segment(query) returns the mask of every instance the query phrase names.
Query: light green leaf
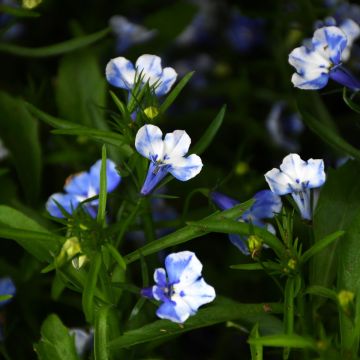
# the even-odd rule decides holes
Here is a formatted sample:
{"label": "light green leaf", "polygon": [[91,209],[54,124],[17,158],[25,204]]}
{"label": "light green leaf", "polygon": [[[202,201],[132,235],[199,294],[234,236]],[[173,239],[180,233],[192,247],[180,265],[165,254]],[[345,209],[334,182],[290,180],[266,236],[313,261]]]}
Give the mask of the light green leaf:
{"label": "light green leaf", "polygon": [[14,98],[4,92],[0,92],[0,130],[1,138],[6,146],[10,151],[16,170],[24,192],[28,201],[34,203],[38,197],[41,186],[41,151],[38,130],[38,125],[26,108],[24,102],[20,99]]}
{"label": "light green leaf", "polygon": [[[251,358],[253,360],[263,360],[263,349],[262,345],[256,344],[250,344]],[[251,331],[249,339],[257,339],[260,337],[259,330],[259,323],[256,323]]]}
{"label": "light green leaf", "polygon": [[[112,352],[115,352],[122,348],[127,348],[136,345],[151,341],[161,340],[165,340],[181,334],[195,329],[209,326],[231,320],[239,320],[252,326],[256,322],[260,322],[269,318],[273,318],[272,315],[266,313],[264,309],[264,304],[241,304],[225,298],[218,298],[214,303],[203,309],[200,309],[196,315],[191,317],[181,326],[168,320],[159,320],[144,326],[138,329],[128,331],[118,338],[114,339],[109,343],[109,347]],[[266,304],[266,307],[272,308],[272,313],[280,313],[282,310],[282,304]]]}
{"label": "light green leaf", "polygon": [[337,304],[337,293],[333,290],[320,286],[315,285],[309,287],[305,290],[304,294],[307,294],[314,295],[330,299],[336,302]]}
{"label": "light green leaf", "polygon": [[74,337],[70,335],[69,331],[63,324],[57,315],[51,313],[45,320],[42,326],[41,331],[41,338],[39,342],[35,346],[35,350],[38,356],[39,360],[80,360],[76,352]]}
{"label": "light green leaf", "polygon": [[70,52],[85,47],[94,43],[104,38],[110,31],[109,27],[98,32],[92,34],[79,37],[56,44],[48,46],[33,48],[19,46],[4,42],[0,44],[0,52],[25,57],[36,57],[34,58],[44,57],[55,56]]}
{"label": "light green leaf", "polygon": [[304,337],[294,334],[289,335],[285,334],[281,334],[277,335],[272,335],[264,336],[257,338],[250,338],[248,341],[250,344],[274,347],[279,347],[300,348],[305,348],[316,349],[316,343],[313,339]]}

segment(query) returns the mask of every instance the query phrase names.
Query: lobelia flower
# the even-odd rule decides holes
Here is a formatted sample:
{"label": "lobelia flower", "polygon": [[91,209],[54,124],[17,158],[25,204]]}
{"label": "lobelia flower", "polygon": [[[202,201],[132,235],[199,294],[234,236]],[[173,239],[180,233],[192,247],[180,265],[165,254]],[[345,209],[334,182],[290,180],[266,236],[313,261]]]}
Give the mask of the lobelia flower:
{"label": "lobelia flower", "polygon": [[293,86],[303,89],[317,90],[325,87],[328,82],[329,78],[355,91],[360,90],[360,83],[346,68],[342,66],[343,54],[347,46],[348,40],[346,34],[338,27],[332,26],[328,26],[316,30],[309,46],[302,46],[294,49],[289,55],[289,63],[294,66],[297,72],[293,74],[292,79]]}
{"label": "lobelia flower", "polygon": [[129,21],[126,17],[118,15],[110,17],[109,24],[112,30],[116,37],[116,52],[120,54],[127,50],[131,46],[136,44],[140,44],[150,40],[156,35],[157,30],[148,30],[143,26]]}
{"label": "lobelia flower", "polygon": [[274,143],[283,148],[289,151],[294,151],[298,150],[300,146],[298,142],[295,137],[301,134],[304,130],[304,126],[301,118],[299,114],[294,112],[290,114],[287,110],[287,106],[286,103],[282,101],[277,101],[272,107],[268,116],[266,120],[266,125],[268,132],[269,132]]}
{"label": "lobelia flower", "polygon": [[328,26],[338,26],[345,34],[347,38],[347,44],[345,48],[342,53],[342,60],[347,61],[350,57],[351,50],[355,41],[360,35],[360,26],[353,20],[349,18],[345,19],[341,21],[337,22],[335,18],[331,17],[327,17],[324,21],[317,21],[315,24],[315,28],[320,28]]}
{"label": "lobelia flower", "polygon": [[[254,202],[250,208],[244,212],[238,220],[247,223],[251,223],[256,226],[261,228],[265,228],[271,233],[275,234],[275,230],[272,225],[263,221],[263,220],[272,218],[281,211],[282,205],[281,198],[269,190],[263,190],[258,192],[253,196]],[[240,202],[221,193],[217,192],[211,192],[211,200],[222,210],[226,210],[231,208],[240,203]],[[243,236],[236,234],[229,234],[229,238],[233,245],[234,245],[245,255],[250,255],[248,244],[248,236]]]}
{"label": "lobelia flower", "polygon": [[156,285],[149,288],[142,289],[141,294],[145,297],[158,300],[162,302],[155,314],[162,319],[167,319],[177,323],[184,323],[190,316],[195,314],[199,307],[214,300],[216,295],[214,288],[206,283],[201,275],[202,265],[194,253],[189,251],[183,251],[176,253],[172,253],[165,258],[165,268],[159,268],[154,271],[154,279]]}
{"label": "lobelia flower", "polygon": [[147,83],[153,88],[156,95],[161,96],[169,92],[177,77],[176,71],[170,67],[162,68],[161,63],[161,58],[155,55],[146,54],[139,57],[134,65],[129,60],[124,57],[118,57],[109,61],[106,67],[106,78],[111,85],[130,91],[132,90],[137,82],[141,81],[142,86]]}
{"label": "lobelia flower", "polygon": [[302,160],[298,154],[289,154],[284,158],[279,170],[275,168],[269,171],[265,174],[265,178],[271,190],[278,195],[282,195],[291,194],[300,212],[302,218],[308,220],[312,220],[312,213],[311,194],[310,190],[318,188],[324,184],[326,177],[324,170],[324,162],[320,159],[310,159],[306,161]]}
{"label": "lobelia flower", "polygon": [[0,301],[0,308],[12,301],[12,298],[16,293],[16,288],[14,283],[10,277],[2,277],[4,278],[0,278],[0,295],[9,295],[13,296],[11,298],[4,300]]}
{"label": "lobelia flower", "polygon": [[[100,180],[101,160],[99,160],[91,167],[89,172],[85,171],[71,176],[67,179],[64,187],[65,193],[56,193],[50,196],[46,204],[47,211],[53,216],[59,218],[64,218],[64,216],[56,202],[60,204],[65,209],[67,213],[72,214],[79,204],[84,201],[99,194],[100,190]],[[107,158],[106,163],[107,191],[108,193],[113,191],[120,183],[121,179],[115,168],[115,163]],[[83,208],[89,213],[91,217],[95,218],[97,214],[98,199],[96,199],[83,204]]]}
{"label": "lobelia flower", "polygon": [[137,133],[135,140],[135,146],[137,150],[141,155],[150,160],[150,164],[146,178],[141,190],[141,194],[145,195],[149,194],[162,179],[169,173],[177,179],[181,181],[186,181],[196,176],[201,170],[203,165],[200,156],[193,154],[185,157],[191,144],[191,140],[187,133],[183,130],[175,130],[174,132],[166,134],[164,140],[162,139],[163,135],[161,130],[157,126],[151,125],[144,125]]}

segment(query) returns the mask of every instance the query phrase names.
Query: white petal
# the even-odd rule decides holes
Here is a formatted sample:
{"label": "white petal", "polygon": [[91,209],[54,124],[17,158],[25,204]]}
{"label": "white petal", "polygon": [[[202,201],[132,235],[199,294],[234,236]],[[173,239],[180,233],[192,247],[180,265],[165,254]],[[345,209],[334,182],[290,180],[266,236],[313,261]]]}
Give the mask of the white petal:
{"label": "white petal", "polygon": [[144,83],[149,82],[149,85],[153,85],[154,83],[158,82],[162,74],[161,58],[155,55],[146,54],[139,57],[135,65],[138,75],[142,74],[142,78]]}
{"label": "white petal", "polygon": [[122,88],[127,90],[131,90],[133,88],[135,79],[135,69],[133,65],[130,61],[123,57],[118,57],[111,60],[108,63],[106,67],[106,77],[109,83],[114,86]]}
{"label": "white petal", "polygon": [[176,130],[171,133],[167,133],[164,139],[164,160],[175,158],[182,157],[186,155],[189,149],[191,142],[189,135],[183,130]]}
{"label": "white petal", "polygon": [[[281,171],[285,173],[288,177],[292,179],[295,184],[293,185],[299,184],[303,181],[305,173],[305,169],[307,164],[304,160],[302,160],[298,154],[288,154],[283,160],[281,165],[280,166]],[[298,189],[301,190],[301,188]]]}
{"label": "white petal", "polygon": [[278,195],[284,195],[289,193],[293,190],[289,187],[289,182],[291,182],[291,178],[290,180],[287,175],[282,172],[279,169],[275,168],[271,169],[273,170],[268,171],[265,175],[265,179],[270,187],[271,191]]}
{"label": "white petal", "polygon": [[160,129],[156,126],[149,124],[150,125],[145,125],[138,130],[135,140],[135,146],[138,152],[143,156],[151,160],[162,160],[163,154],[164,143],[162,139],[162,133]]}
{"label": "white petal", "polygon": [[199,174],[203,166],[201,159],[198,155],[193,154],[185,158],[172,159],[171,167],[169,168],[169,172],[176,178],[181,181],[186,181],[194,177]]}
{"label": "white petal", "polygon": [[176,302],[174,301],[167,301],[162,304],[158,309],[156,313],[158,317],[172,321],[178,323],[184,323],[188,318],[191,314],[191,310],[190,308],[185,301],[184,301],[179,297],[180,298],[176,298]]}
{"label": "white petal", "polygon": [[304,171],[303,177],[304,181],[308,182],[308,184],[307,188],[316,188],[321,186],[325,183],[326,177],[326,175],[324,169],[324,163],[322,159],[309,159],[305,168]]}
{"label": "white petal", "polygon": [[197,280],[201,275],[202,265],[194,253],[189,251],[181,251],[183,252],[173,253],[167,256],[165,260],[165,267],[167,272],[168,278],[170,283],[180,283],[183,287],[191,284]]}
{"label": "white petal", "polygon": [[203,278],[201,278],[190,285],[186,287],[180,286],[183,284],[179,284],[174,285],[174,289],[177,295],[181,297],[188,305],[192,309],[193,313],[197,311],[199,307],[214,300],[216,295],[214,288],[206,283]]}
{"label": "white petal", "polygon": [[156,87],[155,92],[158,96],[164,95],[169,92],[171,88],[175,82],[177,78],[177,73],[174,69],[170,67],[167,67],[163,69],[163,70],[161,78],[159,80],[159,85]]}

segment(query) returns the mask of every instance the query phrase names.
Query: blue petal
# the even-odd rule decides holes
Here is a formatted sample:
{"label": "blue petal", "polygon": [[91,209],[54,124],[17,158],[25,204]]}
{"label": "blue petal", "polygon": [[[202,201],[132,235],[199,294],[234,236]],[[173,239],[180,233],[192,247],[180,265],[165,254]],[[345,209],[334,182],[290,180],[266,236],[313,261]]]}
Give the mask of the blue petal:
{"label": "blue petal", "polygon": [[192,313],[191,309],[188,306],[184,301],[181,301],[177,303],[173,301],[166,301],[158,308],[156,313],[158,317],[162,318],[163,319],[167,319],[176,323],[184,323],[187,319]]}
{"label": "blue petal", "polygon": [[310,189],[305,190],[307,191],[303,191],[291,194],[294,200],[295,201],[300,212],[301,217],[306,220],[311,220],[312,218],[312,213],[311,200]]}
{"label": "blue petal", "polygon": [[335,81],[348,88],[354,91],[359,91],[360,89],[360,81],[350,73],[347,69],[342,66],[340,66],[333,68],[330,72],[330,78]]}
{"label": "blue petal", "polygon": [[282,202],[280,197],[269,190],[263,190],[258,192],[254,195],[255,203],[251,206],[250,211],[253,216],[257,219],[263,219],[272,218],[278,213],[280,213],[282,206]]}
{"label": "blue petal", "polygon": [[[0,278],[0,295],[10,295],[14,296],[16,293],[16,288],[14,283],[10,277],[3,277],[5,278]],[[2,307],[12,301],[12,298],[2,301],[0,301],[0,307]]]}
{"label": "blue petal", "polygon": [[160,96],[164,95],[168,93],[175,82],[177,78],[177,73],[173,68],[169,67],[163,69],[163,71],[162,75],[159,79],[159,83],[156,87],[155,90],[155,95]]}
{"label": "blue petal", "polygon": [[169,166],[167,165],[159,165],[155,164],[151,161],[150,163],[147,175],[143,185],[141,191],[140,191],[142,195],[146,195],[150,194],[163,178],[168,174],[169,170]]}
{"label": "blue petal", "polygon": [[153,290],[153,286],[149,287],[143,288],[140,290],[141,297],[142,296],[149,299],[154,299]]}
{"label": "blue petal", "polygon": [[114,86],[127,90],[131,90],[133,88],[135,81],[135,69],[133,65],[130,61],[123,57],[118,57],[113,59],[107,64],[106,69],[106,77],[109,83]]}
{"label": "blue petal", "polygon": [[197,280],[201,275],[202,265],[193,252],[187,251],[181,251],[183,252],[173,253],[167,256],[165,260],[165,266],[169,281],[170,284],[180,283],[184,286],[187,284],[191,284]]}
{"label": "blue petal", "polygon": [[152,288],[152,292],[153,298],[159,301],[168,301],[169,299],[169,294],[167,294],[166,295],[165,290],[168,290],[168,287],[162,287],[155,285]]}
{"label": "blue petal", "polygon": [[250,255],[247,244],[247,237],[245,236],[241,236],[237,234],[229,234],[229,239],[233,245],[235,245],[243,254],[247,256]]}
{"label": "blue petal", "polygon": [[49,213],[54,217],[60,218],[64,218],[64,216],[61,211],[58,207],[56,203],[57,202],[64,208],[67,213],[72,214],[73,212],[77,207],[79,203],[79,201],[76,196],[71,194],[56,193],[52,195],[51,195],[48,200],[46,204],[46,208]]}
{"label": "blue petal", "polygon": [[239,204],[240,202],[223,194],[219,192],[211,192],[210,195],[211,199],[220,210],[226,210],[231,208]]}
{"label": "blue petal", "polygon": [[163,154],[163,150],[164,146],[162,138],[162,134],[161,130],[157,126],[151,125],[143,125],[138,131],[136,135],[135,142],[135,146],[138,152],[143,156],[151,160],[156,161],[162,160]]}
{"label": "blue petal", "polygon": [[167,282],[166,273],[165,269],[161,268],[159,268],[155,270],[154,275],[154,279],[155,283],[161,287],[163,287],[167,286]]}
{"label": "blue petal", "polygon": [[194,177],[199,174],[203,166],[201,159],[198,155],[193,154],[185,158],[184,157],[173,160],[169,169],[169,172],[176,178],[181,181],[186,181]]}
{"label": "blue petal", "polygon": [[[120,184],[121,178],[116,169],[115,163],[108,158],[106,161],[106,169],[107,189],[107,193],[111,192]],[[101,164],[102,160],[98,160],[90,169],[90,178],[91,184],[96,194],[100,194],[100,180]]]}
{"label": "blue petal", "polygon": [[69,177],[66,181],[64,188],[66,192],[72,195],[84,196],[86,198],[88,197],[89,189],[91,185],[91,180],[90,175],[86,172],[82,172],[77,174],[76,174]]}

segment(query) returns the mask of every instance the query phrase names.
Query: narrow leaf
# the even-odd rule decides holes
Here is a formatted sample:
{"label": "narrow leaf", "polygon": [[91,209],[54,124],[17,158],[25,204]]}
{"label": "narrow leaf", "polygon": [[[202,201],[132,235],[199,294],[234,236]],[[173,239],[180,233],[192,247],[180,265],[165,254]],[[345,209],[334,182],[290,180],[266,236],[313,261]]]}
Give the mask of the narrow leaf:
{"label": "narrow leaf", "polygon": [[360,114],[360,105],[357,104],[350,99],[350,97],[348,97],[347,92],[348,92],[346,87],[344,87],[343,92],[343,99],[346,104],[354,111]]}
{"label": "narrow leaf", "polygon": [[307,294],[314,295],[330,299],[336,302],[337,302],[337,293],[333,290],[326,288],[326,287],[314,285],[309,287],[305,290],[304,294]]}
{"label": "narrow leaf", "polygon": [[303,337],[295,334],[288,335],[284,334],[279,335],[270,335],[257,338],[252,338],[248,340],[249,344],[258,345],[274,347],[279,347],[300,348],[305,348],[316,349],[316,344],[314,340],[310,338]]}
{"label": "narrow leaf", "polygon": [[107,160],[106,147],[107,146],[103,145],[102,150],[102,158],[100,174],[100,182],[99,203],[97,217],[97,221],[100,225],[104,226],[106,222],[106,213],[107,191],[107,180],[106,167],[107,169],[106,162]]}
{"label": "narrow leaf", "polygon": [[19,46],[4,42],[0,44],[0,52],[18,56],[39,58],[44,57],[55,56],[74,51],[92,44],[104,38],[111,31],[107,28],[92,34],[84,36],[79,37],[56,44],[48,46],[33,48]]}
{"label": "narrow leaf", "polygon": [[[253,360],[263,360],[263,349],[262,345],[256,344],[250,344],[251,358]],[[259,323],[256,323],[251,331],[249,339],[257,339],[260,337],[259,330]]]}

